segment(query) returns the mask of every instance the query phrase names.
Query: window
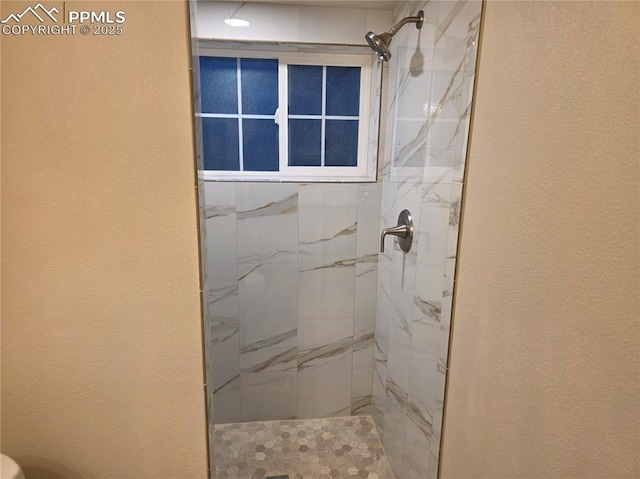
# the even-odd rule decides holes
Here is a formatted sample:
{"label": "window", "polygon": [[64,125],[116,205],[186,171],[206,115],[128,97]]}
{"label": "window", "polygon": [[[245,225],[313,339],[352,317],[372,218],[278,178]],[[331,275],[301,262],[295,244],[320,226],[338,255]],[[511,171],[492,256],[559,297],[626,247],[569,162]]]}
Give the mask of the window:
{"label": "window", "polygon": [[277,53],[265,51],[216,51],[200,57],[202,144],[204,165],[203,180],[375,181],[375,166],[371,160],[370,144],[371,55],[339,54]]}

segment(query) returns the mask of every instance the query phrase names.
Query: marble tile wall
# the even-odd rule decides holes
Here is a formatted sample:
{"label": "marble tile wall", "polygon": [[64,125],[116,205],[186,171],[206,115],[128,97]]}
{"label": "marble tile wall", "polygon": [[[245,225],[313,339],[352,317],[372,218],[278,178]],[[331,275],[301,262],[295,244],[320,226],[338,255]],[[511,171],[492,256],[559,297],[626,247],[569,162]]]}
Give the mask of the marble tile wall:
{"label": "marble tile wall", "polygon": [[206,284],[210,378],[210,395],[213,401],[213,422],[217,423],[298,418],[302,419],[370,413],[373,382],[377,281],[377,241],[380,224],[381,184],[323,184],[224,182],[201,183],[206,245]]}
{"label": "marble tile wall", "polygon": [[[373,415],[391,465],[398,479],[426,479],[437,478],[461,198],[482,2],[466,1],[437,2],[402,2],[393,14],[396,21],[423,8],[426,22],[420,32],[409,24],[395,36],[392,45],[393,57],[383,70],[383,99],[378,184],[199,183],[204,279],[204,311],[207,316],[208,372],[209,399],[214,401],[212,423],[361,414]],[[377,255],[380,226],[395,225],[398,214],[404,207],[412,211],[416,227],[412,251],[403,254],[392,237],[387,239],[386,253]],[[371,30],[382,31],[390,28],[387,23]]]}
{"label": "marble tile wall", "polygon": [[386,251],[379,256],[377,306],[375,330],[375,373],[373,377],[373,416],[381,433],[388,458],[397,477],[403,479],[428,479],[437,477],[454,279],[462,187],[482,2],[402,2],[393,14],[395,21],[424,9],[425,21],[421,31],[408,24],[394,37],[390,64],[388,101],[383,116],[387,117],[385,145],[381,164],[382,198],[381,215],[383,224],[394,225],[401,209],[409,209],[414,217],[415,233],[411,252],[403,253],[393,239],[388,239]]}

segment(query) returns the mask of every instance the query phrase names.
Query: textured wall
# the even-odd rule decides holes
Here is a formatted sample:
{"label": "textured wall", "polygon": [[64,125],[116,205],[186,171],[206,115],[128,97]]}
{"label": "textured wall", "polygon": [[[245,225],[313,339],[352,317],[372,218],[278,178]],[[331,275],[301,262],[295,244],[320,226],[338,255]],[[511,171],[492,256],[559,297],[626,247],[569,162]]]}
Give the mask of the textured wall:
{"label": "textured wall", "polygon": [[486,6],[464,215],[444,439],[442,478],[618,478],[639,476],[639,329],[638,225],[640,216],[638,191],[639,59],[637,28],[640,18],[638,3],[490,2]]}
{"label": "textured wall", "polygon": [[[184,2],[94,2],[102,8],[126,10],[125,34],[118,37],[3,37],[2,46],[2,451],[21,463],[28,478],[110,477],[115,478],[206,477],[206,435],[202,364],[191,104],[188,68],[187,19]],[[2,17],[31,3],[2,3]],[[67,2],[67,9],[82,6]]]}

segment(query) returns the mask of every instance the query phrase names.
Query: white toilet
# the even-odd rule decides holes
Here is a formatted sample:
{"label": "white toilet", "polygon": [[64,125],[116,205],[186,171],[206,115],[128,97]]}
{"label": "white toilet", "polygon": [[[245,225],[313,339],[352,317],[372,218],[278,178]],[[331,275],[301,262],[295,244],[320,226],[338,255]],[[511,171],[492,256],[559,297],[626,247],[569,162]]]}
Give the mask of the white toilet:
{"label": "white toilet", "polygon": [[25,479],[21,469],[18,464],[9,457],[3,454],[0,454],[1,459],[0,466],[0,479]]}

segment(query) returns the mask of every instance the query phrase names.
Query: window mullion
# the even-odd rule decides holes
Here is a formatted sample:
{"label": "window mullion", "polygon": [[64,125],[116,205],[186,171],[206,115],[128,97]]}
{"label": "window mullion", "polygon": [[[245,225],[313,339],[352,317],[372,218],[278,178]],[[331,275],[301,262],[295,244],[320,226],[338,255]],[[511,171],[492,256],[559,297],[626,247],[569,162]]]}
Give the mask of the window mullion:
{"label": "window mullion", "polygon": [[321,131],[321,167],[325,167],[325,144],[326,112],[326,88],[327,66],[324,64],[322,74],[322,108]]}
{"label": "window mullion", "polygon": [[279,98],[278,105],[279,149],[279,168],[281,172],[285,171],[288,167],[288,123],[289,119],[288,110],[288,66],[286,62],[279,58],[278,79],[278,94]]}
{"label": "window mullion", "polygon": [[239,57],[237,60],[237,81],[238,103],[238,122],[239,154],[239,167],[240,171],[244,171],[243,154],[243,140],[242,117],[242,99],[241,76],[241,60]]}

